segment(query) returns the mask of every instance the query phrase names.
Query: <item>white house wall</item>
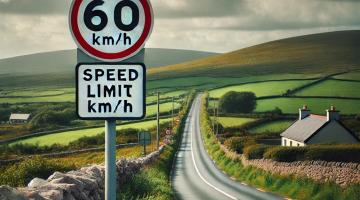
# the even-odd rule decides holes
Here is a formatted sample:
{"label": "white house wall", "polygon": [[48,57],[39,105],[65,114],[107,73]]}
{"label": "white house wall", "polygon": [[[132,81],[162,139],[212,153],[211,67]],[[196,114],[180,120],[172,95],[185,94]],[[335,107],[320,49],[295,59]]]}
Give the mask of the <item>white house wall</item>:
{"label": "white house wall", "polygon": [[[300,146],[305,146],[305,144],[301,142],[296,142],[298,141],[292,140],[284,137],[283,136],[281,140],[282,146],[290,146],[290,142],[291,143],[293,147]],[[285,145],[285,141],[286,139],[286,143]]]}
{"label": "white house wall", "polygon": [[351,144],[358,143],[358,141],[342,126],[336,121],[331,121],[327,126],[322,129],[307,142],[307,144],[331,143],[342,143]]}

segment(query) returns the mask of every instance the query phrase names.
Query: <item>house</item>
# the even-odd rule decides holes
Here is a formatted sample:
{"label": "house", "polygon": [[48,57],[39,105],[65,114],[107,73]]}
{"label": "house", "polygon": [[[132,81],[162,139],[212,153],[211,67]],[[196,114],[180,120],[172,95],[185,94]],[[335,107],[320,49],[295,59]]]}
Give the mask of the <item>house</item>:
{"label": "house", "polygon": [[13,112],[10,116],[9,121],[10,124],[24,124],[28,122],[30,118],[30,114],[13,114]]}
{"label": "house", "polygon": [[304,146],[312,144],[332,143],[343,144],[355,144],[360,142],[356,135],[352,132],[340,122],[340,117],[339,110],[338,112],[333,105],[329,110],[326,110],[327,114],[326,116],[316,115],[311,114],[310,110],[305,106],[299,110],[299,119],[294,123],[286,130],[281,134],[281,140],[282,146]]}

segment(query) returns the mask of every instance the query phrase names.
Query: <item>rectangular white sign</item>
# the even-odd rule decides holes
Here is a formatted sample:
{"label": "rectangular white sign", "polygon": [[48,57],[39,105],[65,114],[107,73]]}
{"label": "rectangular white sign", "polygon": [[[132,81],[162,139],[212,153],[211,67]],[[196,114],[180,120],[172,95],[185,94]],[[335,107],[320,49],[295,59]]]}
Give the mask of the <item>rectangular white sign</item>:
{"label": "rectangular white sign", "polygon": [[118,119],[123,120],[140,119],[145,117],[146,109],[145,99],[146,81],[146,70],[144,64],[119,64],[99,63],[97,64],[79,64],[76,69],[77,75],[77,89],[76,93],[77,107],[77,113],[81,119]]}

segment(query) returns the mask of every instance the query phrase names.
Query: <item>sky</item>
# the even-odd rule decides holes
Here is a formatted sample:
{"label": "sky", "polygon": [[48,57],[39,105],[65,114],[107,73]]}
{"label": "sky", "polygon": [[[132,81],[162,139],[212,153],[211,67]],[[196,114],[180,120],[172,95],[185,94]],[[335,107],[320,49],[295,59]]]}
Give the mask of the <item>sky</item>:
{"label": "sky", "polygon": [[[151,0],[155,17],[155,24],[152,34],[145,47],[198,50],[223,53],[278,39],[307,34],[340,30],[360,30],[360,0]],[[76,48],[68,27],[68,16],[71,0],[0,0],[0,58],[12,57],[27,54]]]}

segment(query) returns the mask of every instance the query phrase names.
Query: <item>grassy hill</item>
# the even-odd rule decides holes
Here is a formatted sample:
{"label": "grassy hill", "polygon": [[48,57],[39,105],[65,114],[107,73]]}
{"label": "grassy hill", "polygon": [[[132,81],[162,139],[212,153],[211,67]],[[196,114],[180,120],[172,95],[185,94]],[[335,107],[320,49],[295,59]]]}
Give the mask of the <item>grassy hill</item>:
{"label": "grassy hill", "polygon": [[353,31],[342,31],[308,35],[280,40],[254,46],[229,53],[198,60],[149,70],[149,73],[153,79],[168,77],[181,77],[194,75],[201,76],[234,76],[241,77],[249,75],[275,74],[288,73],[299,73],[324,74],[360,68],[360,30]]}
{"label": "grassy hill", "polygon": [[[51,86],[58,85],[73,85],[75,74],[75,66],[77,62],[76,55],[76,50],[65,50],[63,51],[58,51],[21,56],[10,58],[0,60],[0,87],[21,87],[30,83],[34,86],[40,86],[47,85]],[[187,50],[165,49],[161,49],[147,48],[145,54],[145,63],[148,68],[163,66],[180,63],[187,61],[194,60],[210,56],[216,55],[215,53]]]}

